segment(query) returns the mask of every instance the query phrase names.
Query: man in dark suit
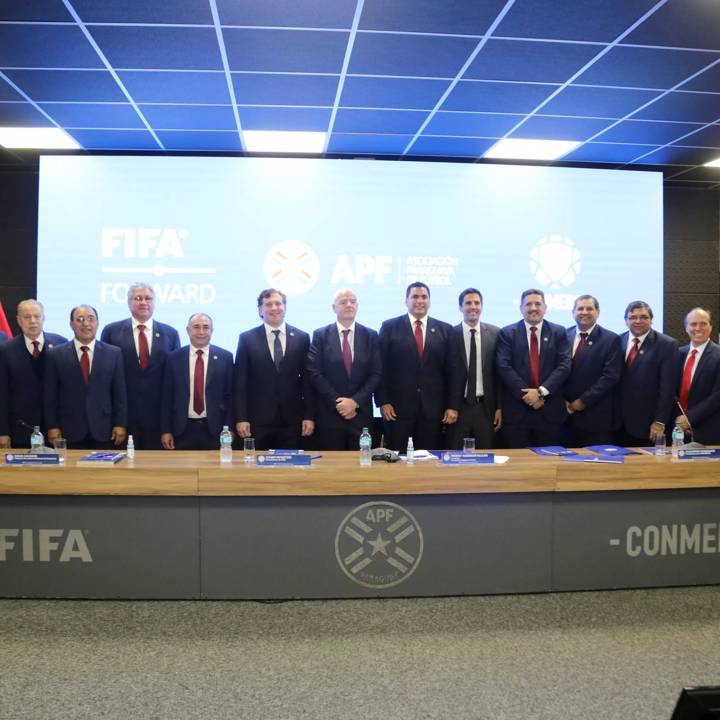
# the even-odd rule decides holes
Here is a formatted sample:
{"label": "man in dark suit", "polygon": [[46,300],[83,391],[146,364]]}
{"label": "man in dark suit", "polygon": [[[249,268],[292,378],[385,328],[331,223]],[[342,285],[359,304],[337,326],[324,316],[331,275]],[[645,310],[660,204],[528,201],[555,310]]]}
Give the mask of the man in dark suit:
{"label": "man in dark suit", "polygon": [[145,283],[134,283],[128,290],[128,304],[131,314],[131,318],[109,324],[103,329],[101,340],[122,349],[128,398],[129,420],[129,431],[133,436],[136,449],[160,449],[160,421],[162,384],[165,361],[168,354],[180,347],[179,335],[174,328],[153,319],[155,297],[153,289]]}
{"label": "man in dark suit", "polygon": [[43,419],[43,379],[47,351],[55,345],[67,342],[67,338],[60,335],[43,332],[44,312],[42,304],[32,298],[19,302],[17,309],[17,322],[22,332],[0,348],[0,448],[29,448],[29,439],[33,426],[39,426],[45,431]]}
{"label": "man in dark suit", "polygon": [[207,314],[197,313],[190,317],[187,328],[190,344],[172,352],[166,359],[162,399],[161,440],[164,448],[170,450],[213,450],[219,448],[219,436],[224,425],[232,428],[232,386],[233,360],[231,352],[210,344],[213,330],[212,320]]}
{"label": "man in dark suit", "polygon": [[613,405],[615,389],[620,379],[623,364],[621,343],[617,334],[598,325],[599,301],[591,295],[581,295],[574,301],[573,312],[576,326],[566,331],[572,354],[572,363],[570,376],[564,388],[565,405],[568,416],[565,426],[565,443],[569,448],[612,443],[615,439]]}
{"label": "man in dark suit", "polygon": [[720,346],[711,340],[712,329],[710,312],[701,308],[694,308],[685,317],[685,329],[691,343],[679,349],[677,391],[678,397],[685,414],[677,414],[675,422],[698,443],[720,445]]}
{"label": "man in dark suit", "polygon": [[332,307],[338,321],[314,331],[307,361],[307,369],[315,394],[316,433],[316,447],[327,450],[357,450],[362,427],[372,428],[372,395],[381,378],[382,369],[377,332],[355,322],[357,311],[357,297],[351,290],[345,289],[337,292]]}
{"label": "man in dark suit", "polygon": [[5,332],[1,331],[0,332],[0,346],[8,341],[8,336]]}
{"label": "man in dark suit", "polygon": [[489,449],[495,447],[495,437],[502,425],[502,415],[495,371],[495,359],[497,339],[500,328],[480,321],[483,305],[482,293],[474,288],[468,288],[459,294],[459,307],[464,321],[453,328],[453,342],[457,355],[457,366],[461,381],[462,397],[457,402],[460,408],[458,421],[452,426],[452,448],[462,449],[464,437],[474,437],[476,448]]}
{"label": "man in dark suit", "polygon": [[451,340],[452,328],[449,324],[429,317],[430,291],[426,284],[414,281],[406,290],[406,305],[408,312],[400,316],[383,322],[379,334],[382,363],[382,379],[376,391],[376,403],[380,408],[384,421],[386,442],[391,449],[405,451],[409,437],[413,437],[415,448],[436,449],[446,447],[449,443],[443,436],[443,424],[450,425],[457,421],[460,394],[456,358]]}
{"label": "man in dark suit", "polygon": [[79,305],[71,311],[70,324],[74,334],[73,340],[55,347],[47,355],[44,391],[45,419],[48,428],[47,437],[51,443],[60,436],[65,437],[69,448],[96,449],[109,449],[124,444],[127,434],[127,404],[122,354],[118,348],[96,340],[98,317],[94,308],[88,305]]}
{"label": "man in dark suit", "polygon": [[630,331],[620,335],[625,361],[617,391],[616,415],[617,443],[627,446],[647,446],[649,442],[654,443],[657,435],[665,435],[665,423],[676,414],[673,410],[675,401],[678,343],[672,338],[652,329],[653,312],[645,301],[633,301],[626,307],[625,320]]}
{"label": "man in dark suit", "polygon": [[237,435],[241,438],[254,436],[257,449],[281,448],[295,449],[300,447],[301,439],[312,435],[314,431],[314,414],[312,390],[305,369],[310,340],[308,334],[285,323],[286,295],[273,288],[261,291],[258,300],[258,312],[264,324],[240,334],[235,361],[234,388],[234,405]]}
{"label": "man in dark suit", "polygon": [[496,370],[503,383],[503,432],[506,445],[513,448],[559,444],[562,440],[561,426],[566,416],[563,393],[563,387],[570,373],[570,348],[564,327],[543,320],[547,309],[544,293],[537,289],[527,289],[521,295],[521,310],[524,319],[515,324],[504,327],[499,333],[497,345]]}

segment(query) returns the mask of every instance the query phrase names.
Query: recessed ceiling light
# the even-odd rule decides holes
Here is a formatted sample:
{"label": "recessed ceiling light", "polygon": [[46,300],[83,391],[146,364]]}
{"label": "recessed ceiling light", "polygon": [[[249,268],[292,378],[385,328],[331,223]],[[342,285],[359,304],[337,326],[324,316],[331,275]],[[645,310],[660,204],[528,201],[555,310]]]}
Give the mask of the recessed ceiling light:
{"label": "recessed ceiling light", "polygon": [[79,149],[80,145],[62,129],[51,127],[35,127],[31,128],[13,127],[0,127],[0,145],[6,148],[23,149]]}
{"label": "recessed ceiling light", "polygon": [[324,148],[326,133],[322,132],[266,131],[242,131],[247,152],[292,153],[322,153]]}
{"label": "recessed ceiling light", "polygon": [[541,160],[557,160],[580,145],[579,141],[546,140],[526,139],[515,139],[508,138],[499,141],[484,154],[483,158],[502,159]]}
{"label": "recessed ceiling light", "polygon": [[704,164],[705,167],[720,167],[720,158],[714,160]]}

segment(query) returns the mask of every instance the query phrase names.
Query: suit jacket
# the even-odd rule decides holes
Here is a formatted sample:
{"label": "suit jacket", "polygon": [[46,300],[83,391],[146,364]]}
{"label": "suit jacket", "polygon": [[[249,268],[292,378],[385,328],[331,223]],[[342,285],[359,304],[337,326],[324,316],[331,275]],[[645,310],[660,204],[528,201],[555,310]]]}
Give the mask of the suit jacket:
{"label": "suit jacket", "polygon": [[651,424],[655,421],[667,423],[671,417],[676,417],[677,413],[673,414],[677,380],[678,344],[674,339],[651,329],[641,347],[638,355],[630,368],[625,366],[625,351],[628,342],[629,332],[625,332],[620,336],[623,361],[621,380],[617,388],[616,423],[618,428],[624,427],[629,434],[639,438],[648,437]]}
{"label": "suit jacket", "polygon": [[335,402],[338,397],[351,397],[359,407],[353,423],[369,427],[372,420],[372,395],[381,378],[382,370],[378,336],[377,332],[357,323],[355,325],[354,354],[351,374],[348,378],[343,359],[340,336],[336,322],[314,331],[307,359],[307,369],[316,399],[315,409],[318,426],[338,428],[345,427],[348,422],[335,410]]}
{"label": "suit jacket", "polygon": [[[205,402],[209,433],[218,438],[224,424],[232,428],[232,392],[233,360],[231,352],[210,344],[206,355]],[[167,355],[165,367],[162,401],[161,432],[180,436],[185,430],[187,426],[190,395],[189,346],[185,346]]]}
{"label": "suit jacket", "polygon": [[96,340],[89,382],[84,382],[74,343],[70,341],[55,347],[48,354],[46,361],[44,393],[45,419],[47,428],[60,428],[65,438],[72,442],[80,441],[89,434],[95,441],[104,442],[110,441],[112,428],[116,426],[127,427],[127,403],[122,354],[118,348]]}
{"label": "suit jacket", "polygon": [[139,360],[132,331],[132,319],[128,319],[111,323],[104,327],[101,336],[101,341],[118,347],[122,351],[128,400],[129,432],[132,433],[135,428],[140,428],[160,435],[161,400],[165,360],[169,353],[180,348],[180,342],[178,332],[170,326],[153,320],[153,335],[149,363],[144,372],[140,370]]}
{"label": "suit jacket", "polygon": [[[704,444],[720,444],[720,346],[711,340],[703,352],[696,367],[688,398],[688,406],[686,413],[692,428],[694,440]],[[690,349],[690,345],[685,345],[679,351],[677,389],[679,395],[684,365]],[[673,418],[680,414],[679,409],[673,411]]]}
{"label": "suit jacket", "polygon": [[544,406],[539,410],[534,410],[524,403],[522,388],[531,388],[529,360],[529,348],[524,319],[519,322],[502,328],[498,336],[496,360],[496,369],[503,383],[503,423],[514,424],[542,422],[554,424],[561,424],[566,415],[564,403],[563,389],[571,370],[570,348],[564,327],[544,320],[539,340],[540,384],[548,390],[549,394],[546,398]]}
{"label": "suit jacket", "polygon": [[[492,419],[496,410],[501,407],[501,395],[499,391],[495,368],[495,358],[498,335],[500,331],[500,327],[480,322],[480,331],[481,366],[484,397],[483,405],[488,415]],[[456,404],[462,409],[467,384],[469,359],[466,355],[462,323],[453,327],[452,335],[454,348],[457,353],[456,363],[460,380],[458,384],[461,393]]]}
{"label": "suit jacket", "polygon": [[25,425],[33,426],[38,425],[45,430],[43,419],[43,381],[47,351],[60,344],[67,342],[65,337],[51,333],[44,333],[44,345],[39,357],[35,359],[28,351],[22,334],[5,343],[0,350],[0,435],[10,435],[13,447],[28,445],[31,429]]}
{"label": "suit jacket", "polygon": [[2,331],[0,331],[0,344],[2,344],[8,341],[8,337],[6,333]]}
{"label": "suit jacket", "polygon": [[[572,415],[572,421],[577,428],[589,432],[612,431],[614,426],[613,402],[616,386],[620,380],[623,364],[623,354],[620,339],[617,334],[596,324],[578,358],[571,365],[571,372],[564,389],[564,397],[569,403],[579,398],[585,405],[585,409]],[[567,329],[567,337],[571,353],[576,335],[576,327]]]}
{"label": "suit jacket", "polygon": [[303,419],[314,420],[313,394],[305,367],[310,341],[308,334],[286,323],[286,346],[279,372],[275,367],[268,345],[264,324],[240,334],[235,358],[234,383],[234,408],[236,422],[244,421],[263,426],[272,426],[279,419],[283,425],[299,424]]}
{"label": "suit jacket", "polygon": [[451,342],[452,328],[448,323],[428,317],[422,359],[420,359],[414,335],[414,330],[406,313],[398,317],[384,321],[379,332],[380,349],[382,361],[382,379],[376,391],[376,403],[378,407],[387,403],[392,404],[400,420],[411,420],[419,415],[425,419],[441,421],[446,408],[459,410],[460,380],[457,365],[457,355]]}

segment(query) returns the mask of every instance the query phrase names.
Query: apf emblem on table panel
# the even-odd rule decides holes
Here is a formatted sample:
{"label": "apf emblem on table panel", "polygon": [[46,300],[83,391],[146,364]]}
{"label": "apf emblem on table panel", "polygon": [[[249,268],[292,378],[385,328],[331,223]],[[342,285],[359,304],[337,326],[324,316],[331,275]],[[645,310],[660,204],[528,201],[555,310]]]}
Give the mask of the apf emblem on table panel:
{"label": "apf emblem on table panel", "polygon": [[345,575],[361,586],[372,588],[382,588],[395,586],[407,579],[416,569],[420,563],[423,551],[423,536],[420,526],[411,513],[399,505],[385,501],[365,503],[351,511],[339,525],[335,540],[336,558]]}

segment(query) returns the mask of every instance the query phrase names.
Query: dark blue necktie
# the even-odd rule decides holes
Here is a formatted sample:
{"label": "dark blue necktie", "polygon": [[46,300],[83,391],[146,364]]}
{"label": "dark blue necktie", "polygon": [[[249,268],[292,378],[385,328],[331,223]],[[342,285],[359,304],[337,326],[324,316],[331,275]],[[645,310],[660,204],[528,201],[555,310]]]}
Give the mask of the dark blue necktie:
{"label": "dark blue necktie", "polygon": [[273,349],[274,361],[274,365],[279,372],[281,363],[283,359],[283,353],[282,346],[279,335],[280,335],[280,330],[273,330],[272,332],[275,336]]}

